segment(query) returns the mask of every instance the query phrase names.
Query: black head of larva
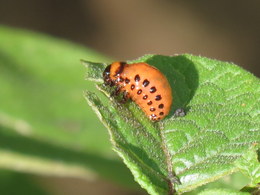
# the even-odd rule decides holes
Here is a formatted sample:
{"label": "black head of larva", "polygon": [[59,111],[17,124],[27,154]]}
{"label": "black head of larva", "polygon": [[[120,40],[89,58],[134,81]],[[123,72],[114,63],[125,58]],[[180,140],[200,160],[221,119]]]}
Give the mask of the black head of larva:
{"label": "black head of larva", "polygon": [[121,82],[123,81],[122,77],[120,80],[120,75],[123,71],[126,64],[125,62],[116,62],[112,63],[113,64],[107,66],[104,71],[103,74],[104,83],[107,85],[114,86],[117,82]]}

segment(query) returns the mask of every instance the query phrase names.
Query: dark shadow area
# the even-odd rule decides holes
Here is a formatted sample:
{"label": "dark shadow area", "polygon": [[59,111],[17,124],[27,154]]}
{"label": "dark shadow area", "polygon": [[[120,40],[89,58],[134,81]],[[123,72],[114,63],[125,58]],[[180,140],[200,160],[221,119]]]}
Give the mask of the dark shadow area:
{"label": "dark shadow area", "polygon": [[91,41],[91,38],[95,36],[95,31],[99,28],[97,22],[94,22],[98,20],[98,15],[93,14],[91,9],[91,5],[89,5],[88,1],[82,0],[77,0],[73,1],[65,0],[64,1],[54,0],[49,1],[43,0],[34,1],[30,0],[21,1],[13,0],[1,2],[0,11],[0,23],[3,24],[32,30],[47,33],[51,35],[67,38],[77,42],[81,42],[85,41],[85,35],[89,36],[89,41]]}
{"label": "dark shadow area", "polygon": [[[45,159],[51,159],[55,161],[62,161],[68,164],[78,164],[80,163],[87,168],[94,171],[107,179],[111,180],[126,186],[126,180],[127,182],[127,186],[134,186],[138,185],[134,182],[133,177],[130,172],[122,162],[115,160],[111,160],[94,154],[73,150],[39,140],[17,135],[11,132],[14,131],[0,126],[1,129],[0,134],[0,147],[5,150],[14,152]],[[125,178],[120,180],[119,178]]]}
{"label": "dark shadow area", "polygon": [[[217,32],[225,33],[226,37],[234,38],[240,40],[236,43],[242,48],[244,48],[244,52],[239,55],[241,55],[241,59],[246,56],[250,56],[248,59],[247,64],[240,63],[235,61],[236,64],[246,66],[246,68],[257,76],[260,76],[260,70],[257,65],[259,62],[258,52],[259,54],[260,36],[259,38],[260,30],[259,24],[260,22],[260,14],[259,10],[260,6],[260,1],[255,0],[249,1],[244,1],[240,0],[234,1],[228,1],[224,0],[214,1],[201,0],[197,1],[190,0],[178,2],[189,9],[193,12],[197,14],[201,20],[205,22],[210,28]],[[171,2],[172,6],[175,6],[174,2]],[[251,51],[249,53],[248,49]]]}
{"label": "dark shadow area", "polygon": [[170,117],[173,115],[175,110],[179,108],[184,108],[186,112],[188,110],[187,106],[193,97],[198,86],[198,73],[193,62],[186,57],[182,55],[178,56],[166,56],[159,55],[151,57],[147,61],[147,63],[156,67],[166,76],[172,88],[173,98],[173,104],[169,116]]}
{"label": "dark shadow area", "polygon": [[14,195],[18,193],[16,192],[20,192],[21,194],[32,195],[48,195],[48,193],[44,191],[43,187],[38,184],[34,181],[32,179],[29,175],[16,172],[4,170],[1,170],[0,173],[0,184],[1,182],[0,189],[0,194],[7,195]]}
{"label": "dark shadow area", "polygon": [[[228,1],[224,0],[214,1],[200,0],[196,1],[190,0],[185,1],[178,2],[183,4],[189,8],[189,9],[194,10],[197,14],[201,16],[200,18],[206,21],[208,25],[217,30],[221,29],[227,31],[235,31],[239,34],[244,31],[244,32],[251,31],[251,29],[255,29],[255,31],[250,33],[255,36],[260,34],[260,28],[256,28],[256,24],[259,23],[259,15],[260,17],[259,10],[260,4],[258,0],[247,1],[247,2],[239,0],[233,1]],[[171,2],[172,6],[174,6],[174,2]],[[244,29],[246,25],[247,29]]]}

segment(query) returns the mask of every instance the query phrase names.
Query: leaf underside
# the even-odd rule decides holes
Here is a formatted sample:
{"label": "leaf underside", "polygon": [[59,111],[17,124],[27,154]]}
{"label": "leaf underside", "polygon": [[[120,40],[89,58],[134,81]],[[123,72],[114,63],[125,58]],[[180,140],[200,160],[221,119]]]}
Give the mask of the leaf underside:
{"label": "leaf underside", "polygon": [[[251,74],[232,64],[190,55],[182,55],[173,57],[156,55],[147,55],[143,57],[127,63],[140,62],[145,62],[158,68],[167,78],[173,90],[173,103],[170,114],[162,121],[153,123],[149,120],[133,101],[128,102],[124,105],[118,103],[118,99],[110,98],[111,88],[102,86],[102,74],[99,70],[104,70],[106,64],[96,64],[85,62],[88,74],[87,79],[96,81],[98,89],[105,94],[106,99],[87,90],[85,97],[109,131],[114,148],[134,175],[136,181],[151,194],[164,194],[181,193],[192,190],[199,186],[212,181],[238,170],[234,164],[252,144],[260,142],[260,81]],[[177,118],[172,115],[177,108],[184,108],[188,114],[184,117]],[[110,100],[109,105],[106,100]]]}

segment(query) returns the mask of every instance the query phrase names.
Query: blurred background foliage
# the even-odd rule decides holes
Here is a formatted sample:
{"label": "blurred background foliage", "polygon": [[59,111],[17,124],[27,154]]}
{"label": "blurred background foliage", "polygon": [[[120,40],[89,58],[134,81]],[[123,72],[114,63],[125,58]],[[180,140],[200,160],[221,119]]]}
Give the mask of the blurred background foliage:
{"label": "blurred background foliage", "polygon": [[244,67],[254,73],[260,75],[259,65],[260,60],[258,56],[259,51],[260,17],[259,9],[260,7],[260,2],[256,0],[245,1],[241,0],[233,0],[227,1],[223,0],[215,1],[199,0],[195,1],[191,0],[126,0],[122,1],[118,0],[77,0],[73,1],[65,0],[26,0],[22,1],[14,0],[8,1],[1,1],[0,12],[0,23],[4,24],[28,29],[49,34],[57,37],[61,37],[87,46],[115,59],[120,60],[132,59],[148,53],[169,55],[187,53],[204,56],[234,63]]}
{"label": "blurred background foliage", "polygon": [[[156,0],[76,0],[72,1],[66,0],[7,0],[2,0],[0,8],[0,25],[19,28],[49,35],[40,38],[38,43],[37,36],[20,30],[9,31],[1,27],[0,38],[0,117],[1,121],[0,148],[20,152],[26,151],[28,155],[37,154],[42,158],[51,157],[56,160],[62,159],[70,163],[74,161],[65,157],[68,152],[77,153],[73,158],[80,158],[85,155],[92,156],[92,165],[83,160],[82,165],[90,166],[104,177],[88,180],[71,177],[39,176],[4,170],[0,171],[0,194],[76,194],[113,194],[145,194],[145,192],[120,186],[116,180],[110,182],[108,169],[102,169],[103,164],[115,163],[122,171],[122,175],[128,178],[124,181],[130,181],[132,177],[112,151],[107,132],[87,105],[83,97],[83,90],[87,88],[94,89],[92,85],[84,80],[84,67],[79,63],[80,59],[105,62],[113,60],[130,60],[148,53],[170,55],[185,53],[204,56],[234,63],[243,67],[258,76],[260,75],[259,63],[260,19],[260,1],[256,0],[244,1],[240,0],[224,1],[188,0],[184,1]],[[48,36],[56,37],[67,40],[58,42]],[[86,47],[70,44],[67,41],[76,43]],[[32,148],[38,144],[42,150]],[[110,172],[115,172],[116,168],[112,168]],[[98,166],[96,162],[103,160]],[[17,170],[23,169],[18,165]],[[28,153],[26,147],[31,148]],[[44,150],[45,146],[51,147]],[[109,57],[97,54],[97,52]]]}

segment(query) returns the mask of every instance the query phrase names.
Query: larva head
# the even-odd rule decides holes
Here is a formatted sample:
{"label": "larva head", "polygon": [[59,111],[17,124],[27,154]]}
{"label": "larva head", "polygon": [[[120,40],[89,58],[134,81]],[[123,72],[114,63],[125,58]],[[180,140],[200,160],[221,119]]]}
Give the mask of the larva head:
{"label": "larva head", "polygon": [[124,62],[116,62],[112,63],[113,64],[107,66],[103,73],[103,77],[105,84],[111,85],[111,84],[115,82],[118,77],[123,72],[124,66],[127,64]]}

